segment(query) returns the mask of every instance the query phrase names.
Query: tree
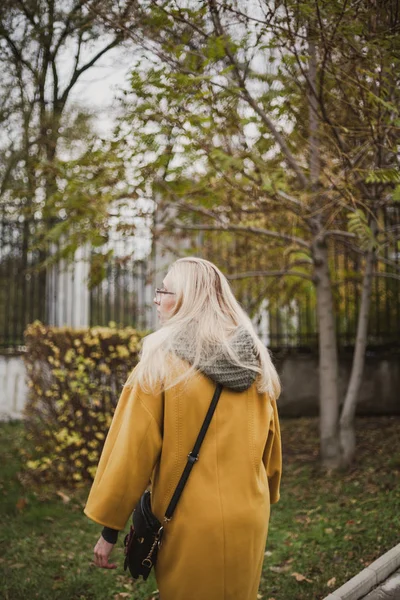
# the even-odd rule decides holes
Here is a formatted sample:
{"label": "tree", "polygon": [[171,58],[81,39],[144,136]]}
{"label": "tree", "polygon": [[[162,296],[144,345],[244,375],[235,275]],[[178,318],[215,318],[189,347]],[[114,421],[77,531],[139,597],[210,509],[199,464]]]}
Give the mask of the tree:
{"label": "tree", "polygon": [[[124,44],[125,33],[105,31],[92,9],[100,3],[87,0],[61,2],[57,0],[5,0],[0,9],[0,56],[3,90],[0,96],[0,114],[4,132],[0,145],[0,200],[3,212],[24,217],[26,224],[26,241],[29,237],[29,221],[37,217],[45,228],[39,232],[46,242],[56,240],[68,229],[69,241],[61,247],[64,254],[71,255],[84,237],[87,242],[89,217],[93,226],[92,243],[99,243],[113,201],[121,197],[127,187],[117,183],[124,180],[124,166],[114,142],[99,139],[93,130],[91,115],[70,102],[71,93],[78,81],[110,51]],[[54,230],[53,224],[68,215],[68,223],[58,223]],[[41,263],[45,264],[46,252],[41,250]],[[134,1],[126,3],[129,10]]]}
{"label": "tree", "polygon": [[[288,274],[313,281],[316,290],[319,343],[321,457],[324,465],[331,468],[350,461],[354,455],[354,410],[363,367],[372,276],[399,276],[394,273],[381,273],[379,265],[384,261],[394,272],[397,265],[382,256],[381,247],[392,242],[399,231],[387,231],[380,215],[386,204],[399,197],[398,136],[399,19],[394,2],[371,3],[315,2],[220,2],[209,0],[200,3],[172,2],[142,2],[142,13],[134,38],[143,48],[141,59],[133,68],[131,94],[126,100],[132,111],[126,122],[137,132],[130,149],[137,162],[138,193],[152,197],[157,194],[181,213],[180,229],[246,233],[264,240],[276,269],[264,272],[264,276]],[[362,293],[352,374],[342,417],[339,422],[338,363],[329,245],[333,238],[353,247],[362,256]],[[115,15],[106,21],[123,30],[125,26]]]}

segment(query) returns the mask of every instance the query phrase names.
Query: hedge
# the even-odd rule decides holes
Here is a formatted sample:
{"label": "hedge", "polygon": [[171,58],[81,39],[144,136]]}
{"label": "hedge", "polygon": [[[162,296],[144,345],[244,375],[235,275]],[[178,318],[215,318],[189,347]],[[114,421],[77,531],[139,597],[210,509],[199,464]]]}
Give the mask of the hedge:
{"label": "hedge", "polygon": [[123,384],[138,361],[140,346],[144,334],[130,327],[119,329],[111,322],[108,327],[95,327],[78,330],[45,326],[40,321],[36,321],[25,330],[26,353],[24,357],[28,379],[29,397],[24,411],[27,447],[21,450],[26,467],[25,474],[32,482],[50,482],[75,487],[93,479],[103,445]]}

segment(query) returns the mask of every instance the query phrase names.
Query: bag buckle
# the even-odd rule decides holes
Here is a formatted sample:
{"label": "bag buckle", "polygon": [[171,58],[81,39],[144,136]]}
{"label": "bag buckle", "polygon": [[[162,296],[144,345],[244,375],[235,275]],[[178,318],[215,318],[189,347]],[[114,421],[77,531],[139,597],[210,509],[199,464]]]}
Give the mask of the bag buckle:
{"label": "bag buckle", "polygon": [[188,456],[188,461],[192,464],[197,461],[198,461],[199,457],[199,455],[194,455],[191,453],[189,453]]}

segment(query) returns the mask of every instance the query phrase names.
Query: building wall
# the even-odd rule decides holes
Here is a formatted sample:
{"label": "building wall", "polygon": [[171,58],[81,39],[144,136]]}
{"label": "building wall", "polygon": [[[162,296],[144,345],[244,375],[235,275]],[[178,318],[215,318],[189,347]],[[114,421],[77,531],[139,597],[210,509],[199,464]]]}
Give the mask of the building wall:
{"label": "building wall", "polygon": [[[273,356],[281,378],[283,391],[278,404],[281,417],[313,416],[318,414],[318,360],[316,355],[292,352]],[[367,354],[360,396],[357,409],[359,415],[400,414],[400,354],[380,354]],[[6,419],[21,418],[28,391],[25,379],[25,367],[21,356],[0,356],[0,419]],[[339,388],[340,396],[343,400],[351,368],[351,354],[340,357]]]}
{"label": "building wall", "polygon": [[12,356],[2,355],[0,359],[0,420],[9,419],[17,419],[21,418],[21,414],[26,402],[28,390],[26,380],[26,375],[24,363],[21,355]]}
{"label": "building wall", "polygon": [[[318,414],[318,355],[294,353],[273,357],[281,378],[282,386],[282,394],[278,402],[280,414],[289,417],[310,416]],[[357,415],[400,414],[400,354],[380,354],[367,354],[357,408]],[[339,377],[339,397],[342,404],[344,400],[346,390],[350,375],[352,356],[351,353],[340,356]]]}

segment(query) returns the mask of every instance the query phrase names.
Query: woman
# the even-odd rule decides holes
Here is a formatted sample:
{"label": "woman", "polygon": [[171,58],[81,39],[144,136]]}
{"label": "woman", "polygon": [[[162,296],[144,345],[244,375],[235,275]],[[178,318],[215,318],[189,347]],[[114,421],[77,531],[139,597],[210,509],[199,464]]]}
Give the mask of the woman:
{"label": "woman", "polygon": [[144,339],[141,359],[123,388],[105,444],[85,510],[86,516],[105,527],[95,547],[95,564],[104,568],[115,568],[108,560],[118,531],[124,528],[137,502],[151,480],[153,512],[161,521],[198,434],[217,383],[222,383],[223,390],[196,463],[171,521],[166,524],[156,567],[156,576],[161,600],[255,600],[261,575],[271,504],[278,501],[281,470],[281,444],[276,400],[280,391],[279,380],[267,350],[255,334],[252,324],[234,297],[225,276],[211,262],[197,258],[182,258],[173,264],[156,294],[157,309],[162,327]]}

